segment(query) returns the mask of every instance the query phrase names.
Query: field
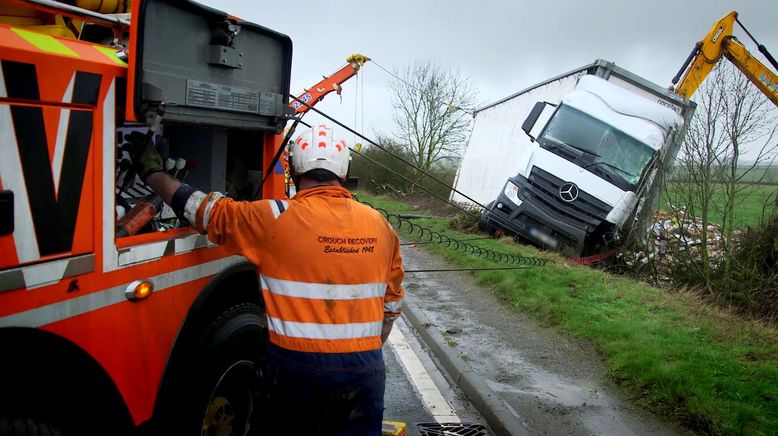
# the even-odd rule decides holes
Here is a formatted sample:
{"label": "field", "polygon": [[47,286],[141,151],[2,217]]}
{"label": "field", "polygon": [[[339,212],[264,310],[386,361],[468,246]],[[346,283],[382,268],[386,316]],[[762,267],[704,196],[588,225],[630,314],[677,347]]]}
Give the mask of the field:
{"label": "field", "polygon": [[[776,201],[778,197],[778,185],[755,185],[740,193],[737,199],[734,214],[735,228],[744,228],[758,225],[764,216],[768,216],[776,210]],[[660,210],[669,210],[669,203],[676,205],[682,205],[683,201],[678,201],[678,196],[682,189],[682,182],[677,181],[668,183],[667,190],[663,193],[660,203]],[[725,198],[722,185],[716,185],[713,200],[714,207],[711,212],[711,220],[716,223],[721,224],[722,220],[721,208],[716,206],[723,205]]]}
{"label": "field", "polygon": [[[709,434],[774,434],[778,424],[778,329],[745,320],[709,305],[691,293],[673,292],[587,267],[565,265],[563,258],[513,243],[510,239],[471,241],[480,247],[517,255],[546,257],[551,261],[548,265],[519,270],[480,271],[473,273],[477,281],[500,297],[508,309],[529,313],[540,322],[589,341],[599,350],[609,368],[611,378],[621,386],[634,402],[687,426],[697,432]],[[441,254],[454,266],[464,268],[502,266],[437,244],[425,244],[431,251]],[[448,219],[414,219],[414,223],[459,239],[466,239],[479,236],[448,229]],[[394,213],[427,214],[423,211],[388,199],[371,197],[363,194],[360,198]],[[397,232],[411,242],[415,236],[405,233],[405,226]]]}
{"label": "field", "polygon": [[[743,183],[760,183],[765,184],[778,185],[778,166],[773,166],[771,167],[757,167],[750,171],[742,180]],[[739,173],[743,173],[741,169]]]}

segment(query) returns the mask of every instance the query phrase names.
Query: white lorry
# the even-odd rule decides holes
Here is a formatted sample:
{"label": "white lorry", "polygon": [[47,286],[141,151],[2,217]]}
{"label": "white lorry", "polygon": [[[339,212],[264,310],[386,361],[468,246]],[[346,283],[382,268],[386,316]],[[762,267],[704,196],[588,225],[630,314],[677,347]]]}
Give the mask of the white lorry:
{"label": "white lorry", "polygon": [[669,169],[677,154],[695,107],[695,103],[606,61],[598,60],[591,64],[539,84],[476,111],[472,133],[457,173],[452,201],[467,202],[463,194],[488,206],[481,213],[481,228],[491,232],[502,229],[539,245],[574,256],[595,253],[620,240],[635,223],[640,214],[655,207],[658,200],[657,175],[662,168]]}

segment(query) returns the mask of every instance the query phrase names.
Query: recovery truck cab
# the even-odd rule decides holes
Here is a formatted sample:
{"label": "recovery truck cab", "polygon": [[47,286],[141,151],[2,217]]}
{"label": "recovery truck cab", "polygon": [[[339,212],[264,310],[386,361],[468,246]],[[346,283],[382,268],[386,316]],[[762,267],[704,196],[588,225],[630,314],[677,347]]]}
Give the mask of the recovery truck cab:
{"label": "recovery truck cab", "polygon": [[656,203],[659,193],[653,183],[659,170],[672,165],[695,107],[693,103],[606,61],[598,60],[592,64],[542,83],[476,112],[474,127],[455,181],[457,189],[489,205],[481,214],[481,228],[492,232],[502,229],[544,247],[555,249],[574,256],[601,251],[610,244],[624,237],[645,204]]}
{"label": "recovery truck cab", "polygon": [[[254,394],[266,323],[255,269],[246,260],[212,244],[165,209],[131,233],[120,232],[119,220],[151,196],[128,162],[140,138],[152,139],[173,164],[166,169],[201,189],[224,192],[238,199],[281,198],[284,192],[283,170],[277,165],[266,179],[262,174],[284,141],[279,134],[293,110],[288,106],[292,45],[288,36],[186,0],[145,0],[132,2],[132,25],[122,19],[47,0],[4,2],[0,12],[0,76],[0,347],[0,434],[13,428],[14,434],[119,435],[139,428],[157,434],[246,434],[251,413],[259,409]],[[149,136],[149,124],[165,107],[161,125]]]}

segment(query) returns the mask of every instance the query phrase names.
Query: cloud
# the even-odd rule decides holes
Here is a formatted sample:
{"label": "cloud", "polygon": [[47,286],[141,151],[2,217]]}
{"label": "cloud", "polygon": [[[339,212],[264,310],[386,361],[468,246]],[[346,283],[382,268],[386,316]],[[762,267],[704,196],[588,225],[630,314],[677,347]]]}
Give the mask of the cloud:
{"label": "cloud", "polygon": [[[294,43],[292,93],[296,94],[337,69],[349,54],[359,52],[371,57],[382,67],[401,69],[417,61],[433,60],[445,68],[458,69],[471,79],[484,103],[498,100],[538,82],[574,69],[600,58],[611,61],[662,86],[667,86],[697,41],[705,35],[713,23],[731,10],[733,2],[725,0],[580,1],[574,0],[517,1],[469,0],[430,1],[388,0],[322,2],[309,0],[268,3],[231,0],[208,0],[204,3],[289,35]],[[389,76],[368,64],[363,71],[365,83],[365,130],[391,131],[391,107],[386,86]],[[775,0],[754,0],[737,4],[741,20],[761,42],[778,55],[778,28],[774,23],[776,8]],[[344,87],[343,105],[333,93],[316,107],[352,125],[356,111],[353,102],[357,82],[352,78]],[[738,28],[735,33],[756,54],[756,48]]]}

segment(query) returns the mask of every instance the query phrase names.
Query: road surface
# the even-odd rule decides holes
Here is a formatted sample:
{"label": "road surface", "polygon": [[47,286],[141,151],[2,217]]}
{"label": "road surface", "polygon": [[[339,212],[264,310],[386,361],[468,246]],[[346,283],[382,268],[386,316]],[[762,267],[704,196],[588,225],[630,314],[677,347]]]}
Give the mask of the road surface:
{"label": "road surface", "polygon": [[[630,403],[613,383],[608,380],[607,370],[595,348],[589,343],[563,336],[551,329],[540,326],[527,316],[507,309],[487,290],[477,285],[468,273],[448,272],[407,274],[404,284],[408,298],[443,335],[447,342],[470,367],[484,379],[489,388],[498,395],[531,435],[675,435],[689,433],[664,418],[651,414]],[[415,246],[405,246],[403,252],[403,264],[406,269],[448,268],[443,260]]]}
{"label": "road surface", "polygon": [[460,391],[438,370],[431,357],[403,320],[399,319],[396,323],[391,335],[384,348],[384,358],[387,370],[384,419],[405,422],[408,426],[408,435],[420,435],[417,424],[422,423],[452,423],[461,422],[466,423],[485,424],[482,419]]}

